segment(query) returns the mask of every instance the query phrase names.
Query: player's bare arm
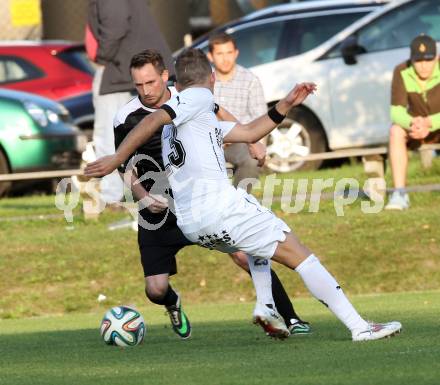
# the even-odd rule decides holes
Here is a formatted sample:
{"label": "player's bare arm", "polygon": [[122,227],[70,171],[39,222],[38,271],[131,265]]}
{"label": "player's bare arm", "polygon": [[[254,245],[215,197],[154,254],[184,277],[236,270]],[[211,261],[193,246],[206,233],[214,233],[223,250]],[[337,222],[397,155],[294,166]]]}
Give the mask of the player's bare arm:
{"label": "player's bare arm", "polygon": [[125,186],[129,188],[132,192],[135,199],[139,201],[143,199],[148,193],[144,187],[139,183],[136,183],[137,179],[138,181],[138,176],[135,170],[133,169],[130,174],[123,173],[119,171],[119,174],[121,178],[124,182]]}
{"label": "player's bare arm", "polygon": [[231,113],[221,106],[218,106],[218,110],[216,113],[217,120],[226,121],[238,122],[238,119]]}
{"label": "player's bare arm", "polygon": [[[273,119],[270,118],[268,114],[266,114],[258,118],[247,124],[241,124],[239,123],[225,136],[224,141],[227,143],[235,143],[239,142],[250,143],[255,143],[273,130],[280,123],[275,123]],[[315,83],[300,83],[291,90],[286,97],[280,100],[275,106],[275,112],[280,116],[285,116],[289,112],[291,108],[300,104],[306,99],[308,95],[313,94],[317,87]]]}
{"label": "player's bare arm", "polygon": [[101,177],[109,174],[114,171],[117,167],[128,159],[132,153],[134,153],[139,146],[150,139],[158,129],[164,125],[172,122],[168,113],[162,110],[157,110],[144,118],[138,124],[126,137],[120,145],[115,154],[103,157],[94,162],[88,164],[84,171],[84,175],[91,177]]}
{"label": "player's bare arm", "polygon": [[128,176],[129,177],[129,181],[126,180],[127,174],[119,173],[121,177],[124,181],[126,185],[130,188],[133,194],[137,201],[138,201],[152,213],[159,213],[163,211],[168,207],[168,203],[166,198],[154,194],[150,194],[143,186],[139,181],[138,176],[135,170],[132,170]]}

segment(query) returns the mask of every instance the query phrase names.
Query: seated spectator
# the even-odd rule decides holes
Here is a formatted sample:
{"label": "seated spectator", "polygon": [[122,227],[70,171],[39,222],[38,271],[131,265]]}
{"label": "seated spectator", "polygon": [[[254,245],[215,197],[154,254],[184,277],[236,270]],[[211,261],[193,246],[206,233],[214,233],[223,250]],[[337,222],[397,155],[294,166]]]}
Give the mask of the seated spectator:
{"label": "seated spectator", "polygon": [[394,189],[385,208],[389,210],[401,210],[408,209],[410,204],[406,188],[406,179],[408,160],[408,148],[415,149],[426,143],[440,143],[440,74],[439,61],[437,55],[436,42],[429,36],[423,34],[416,37],[411,43],[410,48],[411,52],[410,60],[400,64],[395,68],[392,82],[391,113],[392,125],[390,130],[389,153]]}

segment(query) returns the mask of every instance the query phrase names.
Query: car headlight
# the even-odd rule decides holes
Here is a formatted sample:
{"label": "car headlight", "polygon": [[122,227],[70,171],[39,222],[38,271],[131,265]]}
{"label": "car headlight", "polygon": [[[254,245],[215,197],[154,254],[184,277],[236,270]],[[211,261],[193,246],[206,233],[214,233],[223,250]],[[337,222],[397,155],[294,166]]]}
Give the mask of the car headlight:
{"label": "car headlight", "polygon": [[60,119],[59,120],[59,115],[55,112],[51,110],[47,109],[49,110],[46,110],[46,115],[48,119],[51,123],[58,123]]}
{"label": "car headlight", "polygon": [[31,102],[25,101],[23,104],[27,111],[30,115],[39,125],[43,127],[47,126],[48,122],[48,119],[46,114],[43,108],[33,102]]}
{"label": "car headlight", "polygon": [[37,104],[33,102],[25,101],[23,104],[27,111],[30,115],[40,126],[45,127],[47,126],[49,122],[56,124],[60,121],[60,118],[58,112],[50,109],[44,109]]}

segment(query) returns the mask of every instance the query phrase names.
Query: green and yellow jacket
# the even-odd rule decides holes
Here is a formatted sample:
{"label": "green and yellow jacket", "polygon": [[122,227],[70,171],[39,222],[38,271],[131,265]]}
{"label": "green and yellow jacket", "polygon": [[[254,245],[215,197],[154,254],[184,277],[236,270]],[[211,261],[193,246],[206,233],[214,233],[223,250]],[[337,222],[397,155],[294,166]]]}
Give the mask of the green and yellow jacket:
{"label": "green and yellow jacket", "polygon": [[407,130],[410,128],[412,117],[421,116],[425,117],[430,116],[432,124],[431,131],[440,130],[440,60],[436,65],[432,75],[427,81],[423,90],[419,83],[416,72],[410,61],[407,61],[396,66],[394,71],[392,83],[391,106],[391,119],[393,123],[398,125]]}

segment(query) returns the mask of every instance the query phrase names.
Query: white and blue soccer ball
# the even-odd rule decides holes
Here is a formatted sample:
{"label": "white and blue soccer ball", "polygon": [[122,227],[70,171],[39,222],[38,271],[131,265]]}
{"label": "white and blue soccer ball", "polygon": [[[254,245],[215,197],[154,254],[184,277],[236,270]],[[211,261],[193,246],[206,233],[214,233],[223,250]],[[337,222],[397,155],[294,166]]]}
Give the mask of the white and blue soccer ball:
{"label": "white and blue soccer ball", "polygon": [[135,308],[128,306],[116,306],[106,312],[101,323],[100,332],[101,336],[106,344],[125,347],[138,345],[143,341],[146,330],[145,322],[142,316]]}

